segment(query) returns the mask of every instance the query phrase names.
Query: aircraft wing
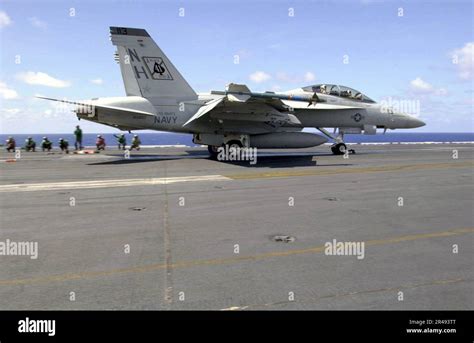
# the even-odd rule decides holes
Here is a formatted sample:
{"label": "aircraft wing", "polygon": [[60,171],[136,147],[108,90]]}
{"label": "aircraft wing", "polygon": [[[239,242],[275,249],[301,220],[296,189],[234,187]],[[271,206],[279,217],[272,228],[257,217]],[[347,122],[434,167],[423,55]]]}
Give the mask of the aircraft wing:
{"label": "aircraft wing", "polygon": [[289,113],[287,108],[283,111],[278,110],[278,107],[267,101],[248,101],[244,103],[230,101],[224,97],[210,101],[201,107],[183,126],[190,126],[202,120],[210,120],[208,119],[254,122],[259,122],[267,124],[274,128],[285,125],[296,126],[301,126],[301,122],[294,115]]}
{"label": "aircraft wing", "polygon": [[259,93],[252,93],[246,85],[236,84],[231,83],[227,86],[226,90],[227,100],[231,102],[255,103],[259,103],[266,104],[274,108],[279,111],[288,111],[289,107],[284,104],[273,92]]}
{"label": "aircraft wing", "polygon": [[223,103],[225,99],[225,95],[223,97],[216,99],[210,101],[205,104],[199,108],[199,109],[187,122],[182,125],[186,126],[191,123],[197,121],[197,120],[210,112],[216,107]]}
{"label": "aircraft wing", "polygon": [[225,92],[221,91],[214,91],[210,94],[220,95],[219,98],[209,101],[198,110],[183,126],[189,126],[207,118],[238,121],[264,122],[274,127],[285,125],[294,126],[301,126],[301,123],[296,116],[290,113],[290,110],[327,110],[364,109],[364,107],[358,107],[325,103],[319,98],[316,93],[310,94],[277,94],[272,92],[258,93],[251,92],[246,85],[230,83],[227,87]]}
{"label": "aircraft wing", "polygon": [[289,113],[289,106],[285,105],[281,100],[273,96],[272,93],[263,93],[261,97],[256,93],[251,93],[247,86],[243,85],[231,84],[227,87],[227,92],[212,92],[221,96],[204,104],[183,126],[188,126],[206,118],[221,119],[239,121],[261,122],[269,124],[273,127],[283,126],[284,124],[289,125],[300,126],[301,122],[293,115]]}

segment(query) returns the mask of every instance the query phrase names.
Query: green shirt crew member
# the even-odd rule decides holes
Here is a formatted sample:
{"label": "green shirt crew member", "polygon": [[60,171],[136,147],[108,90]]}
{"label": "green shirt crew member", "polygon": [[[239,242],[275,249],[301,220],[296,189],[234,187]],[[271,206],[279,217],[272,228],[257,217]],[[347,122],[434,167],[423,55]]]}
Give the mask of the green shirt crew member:
{"label": "green shirt crew member", "polygon": [[59,146],[61,150],[62,151],[66,151],[64,152],[69,153],[68,147],[69,145],[68,141],[66,139],[60,138],[59,141]]}
{"label": "green shirt crew member", "polygon": [[42,150],[43,151],[47,150],[49,152],[52,148],[52,143],[47,137],[43,137],[42,144],[41,142]]}
{"label": "green shirt crew member", "polygon": [[33,137],[28,137],[25,141],[25,149],[26,151],[30,151],[35,152],[36,144],[36,142],[31,138]]}
{"label": "green shirt crew member", "polygon": [[76,127],[76,130],[74,131],[75,139],[75,149],[78,150],[82,149],[83,148],[82,143],[82,137],[83,135],[82,130],[78,124]]}
{"label": "green shirt crew member", "polygon": [[126,138],[124,134],[116,135],[114,133],[114,137],[118,138],[117,139],[118,147],[119,151],[121,149],[125,150],[126,148]]}

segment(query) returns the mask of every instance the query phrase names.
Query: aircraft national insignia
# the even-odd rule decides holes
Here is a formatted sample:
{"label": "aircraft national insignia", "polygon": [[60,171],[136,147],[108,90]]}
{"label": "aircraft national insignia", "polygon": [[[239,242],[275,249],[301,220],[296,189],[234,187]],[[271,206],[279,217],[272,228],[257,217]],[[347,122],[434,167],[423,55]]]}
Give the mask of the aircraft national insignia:
{"label": "aircraft national insignia", "polygon": [[352,117],[354,120],[354,121],[358,122],[362,120],[361,119],[364,117],[359,113],[354,114]]}
{"label": "aircraft national insignia", "polygon": [[152,79],[159,80],[173,80],[173,79],[169,71],[162,58],[160,57],[143,57],[143,60],[152,78]]}

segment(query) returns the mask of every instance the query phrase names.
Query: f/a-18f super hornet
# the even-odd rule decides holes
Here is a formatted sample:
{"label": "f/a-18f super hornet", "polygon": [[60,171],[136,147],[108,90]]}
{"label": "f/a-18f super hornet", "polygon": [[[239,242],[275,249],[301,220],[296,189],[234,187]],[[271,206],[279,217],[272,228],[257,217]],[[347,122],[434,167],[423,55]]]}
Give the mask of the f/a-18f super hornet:
{"label": "f/a-18f super hornet", "polygon": [[[377,103],[359,91],[343,86],[331,84],[320,84],[277,93],[273,92],[257,93],[242,84],[229,84],[224,91],[212,91],[206,94],[196,93],[150,36],[145,29],[110,27],[111,42],[117,47],[115,59],[119,63],[127,96],[99,98],[85,101],[72,101],[44,98],[73,104],[77,117],[129,131],[146,129],[193,134],[193,143],[207,145],[212,156],[216,156],[219,146],[269,148],[304,148],[320,145],[331,139],[335,141],[331,148],[334,154],[345,154],[344,133],[375,134],[377,129],[416,128],[425,125],[422,121],[406,114],[398,113]],[[316,128],[325,136],[301,131],[306,127]],[[338,134],[333,136],[326,128],[334,128],[334,134],[338,129]]]}

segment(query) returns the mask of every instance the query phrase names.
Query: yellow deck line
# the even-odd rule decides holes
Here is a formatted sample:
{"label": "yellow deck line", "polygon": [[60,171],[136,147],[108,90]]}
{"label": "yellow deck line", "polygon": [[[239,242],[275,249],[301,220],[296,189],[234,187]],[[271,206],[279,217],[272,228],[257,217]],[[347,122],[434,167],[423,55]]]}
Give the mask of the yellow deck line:
{"label": "yellow deck line", "polygon": [[321,167],[317,166],[308,170],[271,171],[258,173],[224,174],[228,178],[236,180],[245,179],[276,178],[279,178],[297,176],[311,176],[324,175],[343,174],[366,173],[384,172],[405,171],[413,171],[431,169],[461,168],[466,167],[474,167],[474,164],[471,160],[466,162],[434,163],[426,164],[392,165],[369,167],[337,167],[339,168]]}
{"label": "yellow deck line", "polygon": [[[147,265],[102,271],[54,275],[41,277],[22,279],[0,280],[0,286],[5,285],[18,285],[47,282],[68,281],[96,277],[103,277],[123,274],[154,271],[167,268],[165,263]],[[196,266],[217,265],[260,260],[270,258],[324,252],[325,246],[317,246],[311,248],[272,252],[260,254],[216,259],[182,261],[171,264],[169,267],[174,269],[181,268],[187,268]],[[384,245],[423,239],[447,237],[455,236],[465,234],[474,233],[474,228],[463,228],[461,229],[456,229],[440,232],[415,234],[375,240],[366,241],[366,245],[373,246]]]}

